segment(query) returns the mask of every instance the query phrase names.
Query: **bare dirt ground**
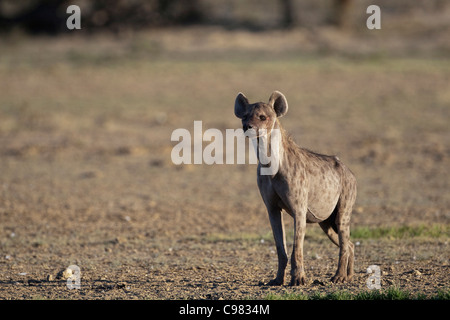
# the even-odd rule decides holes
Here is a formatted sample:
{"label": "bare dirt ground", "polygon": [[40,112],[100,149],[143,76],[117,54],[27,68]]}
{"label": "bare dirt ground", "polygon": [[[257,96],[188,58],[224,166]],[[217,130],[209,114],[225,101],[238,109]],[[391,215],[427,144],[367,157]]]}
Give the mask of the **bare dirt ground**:
{"label": "bare dirt ground", "polygon": [[[351,57],[333,37],[341,37],[356,48],[358,41],[325,29],[318,35],[327,39],[327,53],[316,55],[320,50],[304,31],[294,31],[286,35],[312,45],[303,52],[286,39],[287,52],[279,52],[283,39],[278,32],[260,34],[193,29],[164,31],[127,38],[12,39],[2,41],[0,61],[0,299],[263,299],[273,294],[330,292],[344,290],[355,293],[366,290],[367,268],[371,265],[381,266],[381,288],[395,287],[430,296],[449,289],[449,246],[450,88],[450,63],[446,57],[433,54],[444,49],[440,40],[434,51],[427,46],[420,57],[412,57],[392,39],[373,38],[376,49],[370,50],[369,41],[359,57]],[[335,285],[329,281],[337,266],[338,250],[315,225],[309,225],[305,243],[305,263],[309,284],[298,288],[265,286],[276,273],[277,260],[267,215],[256,185],[255,165],[174,165],[171,160],[173,130],[183,127],[193,133],[193,120],[203,120],[203,128],[238,128],[241,124],[232,112],[236,92],[243,91],[252,100],[266,100],[274,89],[282,90],[291,105],[282,123],[300,145],[322,153],[338,155],[355,173],[359,182],[358,197],[352,220],[353,230],[378,230],[385,227],[419,229],[437,227],[438,233],[422,233],[406,236],[352,236],[356,245],[355,278],[351,283]],[[72,264],[80,267],[82,288],[69,290],[58,274]],[[263,48],[273,38],[278,47]],[[286,216],[286,228],[292,229],[291,218]],[[289,249],[292,244],[292,231],[288,231]]]}

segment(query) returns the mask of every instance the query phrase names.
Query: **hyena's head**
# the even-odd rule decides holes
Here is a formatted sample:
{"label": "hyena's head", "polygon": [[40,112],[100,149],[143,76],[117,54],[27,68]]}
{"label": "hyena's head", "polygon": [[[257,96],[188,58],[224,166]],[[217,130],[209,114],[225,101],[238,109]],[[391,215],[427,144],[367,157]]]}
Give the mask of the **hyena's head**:
{"label": "hyena's head", "polygon": [[288,104],[284,95],[278,91],[274,91],[271,95],[268,103],[259,102],[251,104],[250,103],[243,93],[239,93],[235,101],[235,107],[234,111],[236,116],[242,120],[243,130],[250,137],[257,137],[270,134],[278,117],[282,117],[288,111]]}

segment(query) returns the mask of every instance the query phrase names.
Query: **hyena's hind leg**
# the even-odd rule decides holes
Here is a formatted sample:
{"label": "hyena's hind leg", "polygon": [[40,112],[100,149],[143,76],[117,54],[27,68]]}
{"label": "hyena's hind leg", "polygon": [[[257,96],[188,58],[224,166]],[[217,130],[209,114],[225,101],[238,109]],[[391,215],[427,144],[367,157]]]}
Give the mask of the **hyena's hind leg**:
{"label": "hyena's hind leg", "polygon": [[[340,248],[339,234],[338,233],[336,224],[333,216],[333,219],[328,219],[319,223],[320,226],[325,233],[334,244]],[[350,281],[353,276],[354,254],[354,244],[350,241],[348,241],[348,250],[349,252],[347,262],[346,275],[343,279],[343,281],[347,280]],[[338,271],[337,271],[335,276],[332,279],[333,282],[337,282],[338,278],[336,278]],[[341,249],[340,251],[339,262],[339,267],[341,264]]]}
{"label": "hyena's hind leg", "polygon": [[354,256],[354,245],[350,240],[350,220],[353,206],[356,199],[356,181],[352,175],[348,182],[344,187],[336,207],[331,216],[326,220],[318,223],[333,243],[339,247],[339,258],[338,267],[335,275],[331,280],[336,283],[349,281],[353,278]]}

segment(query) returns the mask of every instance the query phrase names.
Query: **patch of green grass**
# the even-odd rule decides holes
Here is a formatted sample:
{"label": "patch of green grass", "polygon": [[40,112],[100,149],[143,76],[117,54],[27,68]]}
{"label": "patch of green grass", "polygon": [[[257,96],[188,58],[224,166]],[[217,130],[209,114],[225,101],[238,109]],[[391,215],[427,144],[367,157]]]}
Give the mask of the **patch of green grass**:
{"label": "patch of green grass", "polygon": [[367,291],[361,292],[355,295],[355,300],[403,300],[420,299],[424,299],[427,297],[420,293],[419,293],[414,296],[410,291],[402,290],[396,287],[391,287],[383,291],[379,290]]}
{"label": "patch of green grass", "polygon": [[309,300],[310,296],[307,295],[309,294],[303,293],[287,293],[281,294],[269,293],[265,298],[265,300]]}
{"label": "patch of green grass", "polygon": [[435,296],[435,300],[450,300],[450,289],[446,289],[448,290],[439,290]]}
{"label": "patch of green grass", "polygon": [[401,239],[422,237],[423,238],[429,238],[450,237],[450,230],[449,225],[445,224],[440,224],[426,225],[422,225],[412,226],[397,226],[375,227],[366,227],[368,226],[357,227],[351,230],[351,234],[352,238],[359,239],[378,239],[382,238],[391,239]]}
{"label": "patch of green grass", "polygon": [[450,289],[438,291],[435,295],[428,296],[422,293],[413,293],[409,291],[400,289],[400,288],[394,286],[383,290],[364,291],[357,293],[351,293],[344,290],[327,293],[315,292],[309,295],[305,293],[270,294],[266,296],[266,300],[450,300]]}
{"label": "patch of green grass", "polygon": [[[440,224],[426,225],[423,224],[414,226],[382,226],[378,227],[360,226],[351,229],[351,239],[383,239],[394,240],[416,238],[433,238],[450,237],[450,225],[446,224]],[[249,241],[257,241],[273,243],[273,238],[271,230],[264,233],[238,232],[240,233],[211,233],[202,237],[202,240],[213,243],[220,242]],[[327,237],[320,228],[307,228],[306,238],[309,240],[318,241],[327,240]],[[291,229],[286,229],[286,238],[288,242],[292,242],[294,231]]]}

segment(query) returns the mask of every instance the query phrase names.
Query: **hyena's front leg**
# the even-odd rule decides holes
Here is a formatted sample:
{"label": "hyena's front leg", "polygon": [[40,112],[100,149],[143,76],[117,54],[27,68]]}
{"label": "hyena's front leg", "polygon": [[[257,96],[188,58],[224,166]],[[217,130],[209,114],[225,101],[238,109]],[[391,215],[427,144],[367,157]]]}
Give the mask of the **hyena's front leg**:
{"label": "hyena's front leg", "polygon": [[276,207],[268,208],[269,218],[274,238],[276,244],[276,248],[278,257],[278,269],[277,274],[275,279],[269,281],[268,285],[283,285],[285,278],[285,270],[287,265],[288,259],[286,251],[285,242],[285,236],[283,220],[281,209]]}
{"label": "hyena's front leg", "polygon": [[301,208],[299,212],[294,215],[294,239],[293,250],[291,260],[291,267],[292,265],[291,273],[291,277],[292,275],[290,286],[306,285],[306,275],[304,270],[303,259],[303,248],[304,238],[306,230],[306,208]]}

